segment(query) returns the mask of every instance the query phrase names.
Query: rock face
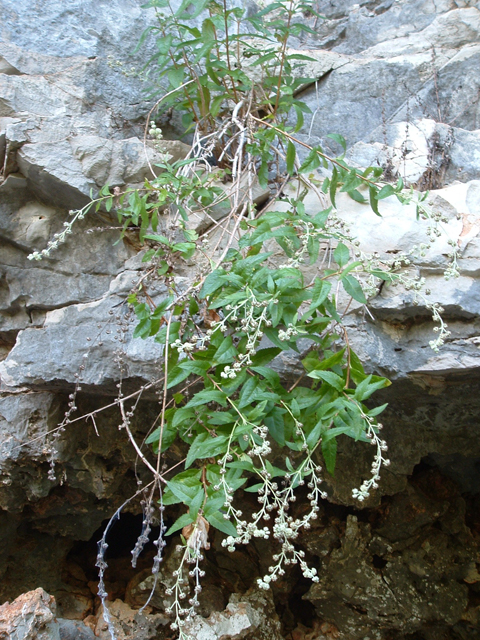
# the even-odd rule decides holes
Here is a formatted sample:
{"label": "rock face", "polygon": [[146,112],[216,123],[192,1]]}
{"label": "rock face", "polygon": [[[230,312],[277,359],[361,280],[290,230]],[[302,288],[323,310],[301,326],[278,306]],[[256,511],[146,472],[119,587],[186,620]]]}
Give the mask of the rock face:
{"label": "rock face", "polygon": [[[272,593],[257,592],[255,579],[266,571],[275,549],[258,541],[252,549],[228,554],[217,535],[206,555],[207,573],[201,615],[190,632],[200,640],[475,640],[480,638],[479,598],[480,474],[479,402],[480,394],[480,3],[466,0],[319,0],[314,6],[326,19],[308,19],[316,34],[290,44],[313,55],[304,72],[317,81],[303,87],[300,97],[313,111],[298,137],[309,144],[336,145],[326,134],[339,133],[347,139],[347,160],[359,166],[378,165],[420,190],[430,189],[429,206],[446,217],[445,232],[458,249],[459,279],[444,280],[450,247],[444,237],[412,256],[412,271],[425,278],[432,298],[442,304],[451,334],[438,355],[428,347],[434,325],[425,300],[404,289],[385,286],[369,303],[369,313],[351,305],[345,318],[350,341],[369,369],[387,376],[394,382],[379,398],[390,404],[383,419],[392,462],[377,492],[361,510],[352,503],[351,491],[370,470],[370,452],[348,442],[339,447],[336,478],[327,478],[329,495],[317,524],[300,542],[320,577],[318,585],[305,584],[293,567]],[[152,105],[144,98],[147,84],[139,70],[154,51],[152,44],[133,54],[141,32],[154,22],[154,12],[135,0],[113,0],[109,2],[0,0],[0,453],[0,601],[11,601],[0,607],[0,638],[51,640],[109,638],[98,597],[94,565],[100,526],[148,479],[124,430],[118,431],[117,384],[141,404],[130,426],[134,439],[143,441],[158,412],[156,381],[161,348],[152,340],[133,340],[133,321],[124,299],[141,280],[142,248],[133,232],[118,244],[118,220],[106,212],[92,213],[76,225],[75,236],[39,264],[26,259],[30,251],[41,250],[69,219],[69,210],[85,206],[104,184],[123,187],[143,182],[159,152],[143,144],[145,117]],[[118,638],[165,639],[172,637],[165,614],[167,577],[162,578],[149,606],[140,614],[151,587],[151,548],[136,570],[128,568],[142,506],[134,499],[116,526],[107,583],[111,616]],[[391,255],[429,242],[412,206],[403,208],[392,198],[381,201],[382,218],[339,194],[340,216],[353,224],[364,251]],[[300,363],[292,354],[284,354],[275,364],[283,376],[293,375]],[[78,414],[90,417],[58,431],[58,424],[71,408],[73,391]],[[189,147],[176,140],[166,141],[167,149],[177,159],[185,156]],[[165,296],[165,285],[156,282],[149,289],[154,301]],[[179,129],[174,114],[164,130],[171,134]],[[187,286],[192,274],[184,273],[176,285]],[[256,3],[245,2],[249,11],[258,11]],[[53,464],[55,480],[47,478]]]}
{"label": "rock face", "polygon": [[34,591],[21,595],[12,604],[6,603],[0,607],[0,638],[7,640],[11,638],[31,638],[37,640],[60,640],[59,627],[55,617],[55,600],[39,587]]}

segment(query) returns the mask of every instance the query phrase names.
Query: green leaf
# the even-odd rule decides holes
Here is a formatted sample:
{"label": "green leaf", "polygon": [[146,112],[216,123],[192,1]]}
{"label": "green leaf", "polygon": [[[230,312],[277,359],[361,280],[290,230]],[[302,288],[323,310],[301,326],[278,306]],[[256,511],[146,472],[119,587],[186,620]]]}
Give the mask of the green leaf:
{"label": "green leaf", "polygon": [[[189,21],[195,19],[204,10],[207,5],[209,0],[184,0],[175,15],[180,19]],[[189,10],[191,6],[192,8],[191,14]]]}
{"label": "green leaf", "polygon": [[220,108],[225,99],[225,95],[223,94],[215,97],[212,101],[210,107],[210,112],[213,117],[216,117],[220,111]]}
{"label": "green leaf", "polygon": [[188,512],[179,517],[170,528],[166,531],[165,535],[167,536],[191,524],[195,521]]}
{"label": "green leaf", "polygon": [[350,275],[342,276],[341,280],[344,289],[348,295],[350,295],[353,299],[362,304],[367,304],[367,300],[364,293],[362,288],[358,280],[354,276]]}
{"label": "green leaf", "polygon": [[274,344],[282,351],[287,351],[293,348],[298,351],[292,342],[285,341],[281,341],[278,337],[278,332],[271,328],[266,328],[265,334],[270,341]]}
{"label": "green leaf", "polygon": [[351,271],[362,265],[362,261],[352,261],[342,272],[341,277],[345,276]]}
{"label": "green leaf", "polygon": [[355,391],[354,395],[355,399],[361,402],[370,397],[376,390],[387,387],[391,384],[389,380],[385,378],[372,382],[373,375],[369,375],[358,385]]}
{"label": "green leaf", "polygon": [[210,295],[225,284],[228,279],[228,274],[222,269],[217,269],[209,274],[206,279],[204,283],[200,292],[200,296],[203,297]]}
{"label": "green leaf", "polygon": [[325,461],[326,468],[328,472],[331,476],[334,476],[335,466],[336,462],[337,448],[337,443],[335,438],[325,441],[323,439],[321,445],[323,457]]}
{"label": "green leaf", "polygon": [[197,360],[184,360],[177,365],[183,370],[191,374],[202,376],[206,373],[211,366],[210,362],[201,361]]}
{"label": "green leaf", "polygon": [[316,148],[313,148],[310,152],[307,157],[298,170],[298,174],[306,173],[312,171],[320,166],[321,162],[318,154]]}
{"label": "green leaf", "polygon": [[238,408],[241,409],[249,405],[253,400],[256,394],[257,381],[254,377],[250,377],[243,386],[240,393],[238,404]]}
{"label": "green leaf", "polygon": [[319,278],[316,278],[312,291],[312,301],[309,310],[313,310],[322,304],[327,298],[332,286],[330,282],[323,280]]}
{"label": "green leaf", "polygon": [[287,168],[287,172],[289,175],[293,175],[295,170],[295,166],[296,150],[295,145],[289,140],[287,145],[286,162]]}
{"label": "green leaf", "polygon": [[376,199],[379,200],[384,199],[391,196],[395,194],[395,190],[392,185],[388,184],[387,183],[380,191],[376,196]]}
{"label": "green leaf", "polygon": [[263,483],[259,483],[245,488],[244,491],[250,493],[257,493],[260,488],[264,487],[264,485]]}
{"label": "green leaf", "polygon": [[195,413],[193,409],[189,409],[182,407],[175,411],[172,421],[172,427],[176,428],[183,423],[185,423],[189,419],[194,417]]}
{"label": "green leaf", "polygon": [[170,296],[159,303],[152,314],[152,318],[158,319],[159,318],[163,317],[163,316],[165,312],[172,303],[174,298]]}
{"label": "green leaf", "polygon": [[310,451],[316,446],[321,435],[324,429],[324,424],[320,420],[308,435],[306,441]]}
{"label": "green leaf", "polygon": [[276,357],[282,350],[274,346],[269,348],[261,349],[256,352],[256,353],[252,358],[252,363],[253,367],[260,367],[268,363]]}
{"label": "green leaf", "polygon": [[189,505],[189,514],[195,522],[196,521],[200,508],[202,507],[205,500],[205,493],[203,489],[199,491]]}
{"label": "green leaf", "polygon": [[212,436],[208,433],[200,433],[195,439],[190,446],[185,463],[186,468],[190,467],[193,462],[198,459],[202,459],[214,457],[224,452],[230,436],[223,435],[212,438]]}
{"label": "green leaf", "polygon": [[340,392],[344,391],[345,386],[345,382],[343,378],[332,372],[318,370],[314,370],[307,374],[310,378],[319,379],[325,382]]}
{"label": "green leaf", "polygon": [[178,68],[172,68],[167,72],[167,76],[169,81],[171,85],[174,89],[178,88],[183,82],[184,79],[185,69],[183,66]]}
{"label": "green leaf", "polygon": [[338,172],[336,167],[334,167],[332,171],[332,175],[330,179],[330,184],[329,189],[330,199],[332,203],[333,207],[336,207],[335,200],[338,181]]}
{"label": "green leaf", "polygon": [[298,132],[303,126],[304,122],[304,115],[303,117],[302,109],[296,104],[294,104],[294,108],[296,113],[297,120],[295,125],[294,132]]}
{"label": "green leaf", "polygon": [[233,344],[231,336],[226,336],[218,348],[213,359],[213,364],[220,364],[227,363],[231,362],[236,355],[237,351]]}
{"label": "green leaf", "polygon": [[268,400],[266,399],[257,404],[254,409],[246,413],[246,416],[249,421],[252,422],[256,420],[262,416],[265,412],[266,405],[268,404]]}
{"label": "green leaf", "polygon": [[[181,323],[179,321],[175,321],[170,323],[169,340],[169,344],[172,344],[179,337],[178,333],[181,327]],[[167,326],[163,326],[161,330],[160,330],[155,338],[155,341],[160,343],[165,344],[167,336]]]}
{"label": "green leaf", "polygon": [[327,137],[335,141],[336,142],[343,148],[344,152],[346,151],[346,142],[343,136],[333,133],[331,134],[327,134],[326,138]]}
{"label": "green leaf", "polygon": [[255,469],[252,462],[251,458],[245,454],[243,454],[243,456],[248,458],[248,460],[245,460],[235,461],[228,464],[228,468],[245,470],[253,472]]}
{"label": "green leaf", "polygon": [[145,339],[150,336],[151,326],[152,328],[152,322],[150,318],[146,318],[142,320],[136,327],[133,334],[133,338],[139,337]]}
{"label": "green leaf", "polygon": [[169,389],[185,380],[190,374],[190,372],[183,370],[180,366],[176,366],[172,369],[168,371],[168,380],[167,389]]}
{"label": "green leaf", "polygon": [[272,369],[268,367],[262,366],[251,366],[251,370],[263,376],[268,382],[270,386],[275,387],[280,384],[280,378],[278,373]]}
{"label": "green leaf", "polygon": [[200,480],[195,479],[193,483],[189,484],[175,479],[171,481],[167,481],[167,486],[174,495],[185,504],[188,505],[195,497],[199,491],[203,491],[203,488],[199,481]]}
{"label": "green leaf", "polygon": [[371,417],[375,417],[384,411],[388,405],[388,403],[386,403],[384,404],[379,406],[369,411],[367,415]]}
{"label": "green leaf", "polygon": [[[203,515],[206,517],[212,513],[217,512],[222,508],[225,502],[225,498],[223,494],[218,492],[214,492],[207,500],[203,509]],[[217,481],[218,475],[215,480],[215,482]],[[211,487],[210,489],[212,492],[213,490]]]}
{"label": "green leaf", "polygon": [[369,199],[370,205],[375,214],[379,216],[381,215],[378,209],[377,191],[376,190],[373,186],[369,186]]}
{"label": "green leaf", "polygon": [[184,259],[188,259],[193,256],[196,250],[196,244],[191,242],[184,242],[180,243],[173,244],[172,250],[180,252],[183,255]]}
{"label": "green leaf", "polygon": [[267,426],[270,434],[274,439],[277,442],[282,446],[286,445],[285,444],[285,431],[284,416],[283,411],[278,408],[279,407],[274,407],[270,415],[264,418],[265,425]]}
{"label": "green leaf", "polygon": [[359,178],[357,173],[355,169],[351,169],[341,189],[341,192],[347,192],[349,193],[354,190],[358,187],[363,184],[362,180]]}
{"label": "green leaf", "polygon": [[162,235],[152,234],[148,234],[144,236],[146,240],[147,239],[152,240],[158,242],[158,243],[166,245],[170,247],[171,245],[170,241],[164,236]]}
{"label": "green leaf", "polygon": [[333,258],[340,268],[344,267],[348,263],[350,256],[348,248],[340,241],[333,253]]}
{"label": "green leaf", "polygon": [[209,416],[209,425],[222,425],[231,424],[239,418],[231,412],[227,411],[225,412],[215,412]]}
{"label": "green leaf", "polygon": [[215,402],[222,405],[224,408],[227,404],[226,399],[226,395],[224,392],[217,390],[209,390],[205,389],[195,394],[193,398],[187,403],[186,407],[190,408],[203,405],[211,402]]}
{"label": "green leaf", "polygon": [[215,26],[211,19],[208,18],[203,21],[202,26],[202,40],[205,42],[211,42],[215,41],[216,33]]}
{"label": "green leaf", "polygon": [[354,190],[348,191],[348,195],[355,201],[362,204],[366,202],[366,201],[364,197],[357,189],[352,189]]}
{"label": "green leaf", "polygon": [[150,308],[144,303],[140,303],[142,304],[135,305],[135,313],[140,320],[151,317],[150,316]]}
{"label": "green leaf", "polygon": [[215,511],[205,515],[206,520],[215,528],[224,533],[230,536],[237,537],[237,532],[235,527],[232,522],[224,518],[221,511]]}
{"label": "green leaf", "polygon": [[311,354],[306,358],[302,361],[307,371],[318,370],[326,370],[331,368],[338,364],[343,363],[344,359],[345,348],[344,348],[323,360],[319,359],[318,355],[317,353]]}

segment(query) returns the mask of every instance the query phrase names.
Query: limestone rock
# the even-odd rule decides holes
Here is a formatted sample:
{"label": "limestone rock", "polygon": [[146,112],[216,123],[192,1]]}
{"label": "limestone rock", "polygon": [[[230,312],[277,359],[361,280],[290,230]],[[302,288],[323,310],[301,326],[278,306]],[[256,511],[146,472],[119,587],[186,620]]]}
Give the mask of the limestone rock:
{"label": "limestone rock", "polygon": [[7,603],[0,606],[0,639],[5,640],[16,638],[23,640],[61,640],[58,623],[55,617],[55,599],[39,588],[19,596],[12,604]]}
{"label": "limestone rock", "polygon": [[[380,638],[383,629],[395,630],[403,635],[422,631],[440,620],[450,628],[461,621],[468,605],[466,581],[469,575],[470,559],[475,553],[475,541],[464,529],[464,504],[451,485],[432,471],[418,477],[414,486],[396,496],[388,505],[379,521],[372,527],[351,515],[347,517],[345,532],[341,539],[341,546],[333,549],[324,561],[319,583],[312,586],[306,597],[314,603],[320,617],[332,623],[347,637],[360,640],[371,630],[372,620]],[[308,545],[312,550],[318,544],[312,531]]]}
{"label": "limestone rock", "polygon": [[[118,599],[108,604],[108,611],[117,640],[129,640],[134,637],[137,640],[156,640],[164,627],[169,623],[168,619],[162,614],[152,614],[144,613],[134,610],[122,601]],[[101,640],[111,640],[111,636],[104,618],[102,609],[100,609],[97,619],[97,623],[95,629],[95,637]]]}
{"label": "limestone rock", "polygon": [[95,635],[91,629],[81,622],[77,621],[59,618],[58,621],[59,626],[60,640],[95,640]]}
{"label": "limestone rock", "polygon": [[[159,152],[151,148],[150,143],[144,146],[143,142],[137,138],[132,138],[124,140],[110,140],[101,138],[97,136],[78,136],[71,141],[74,156],[81,161],[83,174],[94,180],[97,187],[101,187],[107,184],[112,187],[132,184],[143,183],[146,178],[152,179],[160,170],[154,166],[161,160]],[[162,150],[170,155],[171,162],[184,159],[190,150],[189,146],[179,141],[163,140],[161,144]]]}
{"label": "limestone rock", "polygon": [[50,429],[54,427],[58,419],[58,403],[54,395],[47,393],[30,393],[25,395],[20,393],[0,397],[0,507],[9,510],[20,510],[27,500],[35,500],[47,495],[51,488],[47,479],[36,474],[25,474],[25,469],[43,463],[47,460],[46,435]]}
{"label": "limestone rock", "polygon": [[[110,292],[94,302],[67,306],[47,313],[43,326],[35,329],[26,329],[17,340],[17,352],[12,351],[2,365],[2,381],[9,386],[17,386],[21,379],[35,385],[42,385],[42,381],[53,384],[56,379],[74,383],[79,375],[83,384],[99,386],[111,384],[119,377],[119,366],[114,357],[114,351],[124,352],[123,361],[127,378],[136,378],[151,382],[158,377],[157,363],[163,348],[151,338],[146,340],[132,340],[134,317],[122,308],[118,309],[139,278],[137,271],[125,271],[110,283]],[[167,296],[166,289],[162,286],[159,291],[160,300]],[[36,346],[39,339],[43,346],[41,358]],[[120,340],[126,340],[125,348]],[[120,314],[117,323],[115,314]],[[65,332],[67,327],[68,341]]]}
{"label": "limestone rock", "polygon": [[243,596],[235,594],[231,597],[230,602],[224,611],[212,613],[210,617],[206,619],[198,616],[186,626],[186,631],[199,640],[278,640],[282,638],[280,625],[277,617],[272,599],[271,592],[262,592],[257,589],[252,589]]}

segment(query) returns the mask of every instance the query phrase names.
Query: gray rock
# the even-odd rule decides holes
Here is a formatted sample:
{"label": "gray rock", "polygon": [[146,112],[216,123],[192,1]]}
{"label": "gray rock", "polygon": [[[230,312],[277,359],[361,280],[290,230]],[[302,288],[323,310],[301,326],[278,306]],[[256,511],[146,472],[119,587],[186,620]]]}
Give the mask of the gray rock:
{"label": "gray rock", "polygon": [[395,113],[394,121],[404,121],[414,118],[432,118],[440,122],[463,129],[473,131],[479,129],[480,117],[480,102],[478,92],[478,84],[477,71],[480,59],[480,45],[474,41],[463,47],[447,61],[439,65],[435,76],[431,63],[429,68],[432,76],[418,92],[416,97],[413,90],[410,94],[411,98]]}
{"label": "gray rock", "polygon": [[[313,115],[306,122],[298,137],[303,141],[313,145],[325,142],[325,136],[333,132],[343,135],[349,146],[362,139],[366,139],[373,130],[382,125],[383,120],[388,120],[398,111],[411,95],[415,95],[421,89],[431,72],[428,67],[428,57],[404,56],[385,60],[370,58],[363,60],[353,60],[335,70],[313,87],[304,91],[299,97],[308,105]],[[387,91],[386,87],[396,89]]]}
{"label": "gray rock", "polygon": [[[125,140],[110,140],[101,138],[97,136],[78,136],[70,140],[74,156],[81,161],[83,173],[95,181],[96,186],[101,187],[107,184],[112,187],[130,184],[143,183],[145,179],[155,177],[160,172],[154,165],[161,161],[160,153],[150,147],[151,142],[144,146],[143,142],[137,138],[132,138]],[[190,150],[189,146],[179,141],[172,141],[166,140],[161,143],[162,151],[169,153],[171,162],[184,159]],[[150,166],[154,169],[153,176]]]}
{"label": "gray rock", "polygon": [[59,626],[60,640],[95,640],[95,636],[92,630],[80,621],[74,620],[70,620],[59,618],[58,621]]}
{"label": "gray rock", "polygon": [[392,177],[402,177],[406,184],[419,187],[423,190],[439,188],[457,181],[467,182],[471,180],[477,180],[480,176],[480,131],[468,131],[436,122],[430,118],[406,122],[396,122],[373,131],[368,142],[358,142],[348,150],[347,159],[357,167],[380,166],[385,168]]}
{"label": "gray rock", "polygon": [[0,607],[0,639],[5,640],[11,639],[20,640],[60,640],[59,627],[55,615],[55,599],[47,594],[43,589],[40,588],[22,595],[10,604],[6,603]]}
{"label": "gray rock", "polygon": [[[139,279],[136,271],[125,271],[111,282],[110,293],[93,302],[63,307],[47,313],[43,326],[23,331],[17,340],[16,347],[2,364],[2,379],[5,384],[16,387],[22,379],[22,387],[27,380],[35,386],[47,384],[56,387],[62,382],[75,383],[79,375],[83,385],[100,387],[106,384],[113,388],[120,375],[119,363],[114,353],[123,353],[124,378],[151,382],[159,377],[158,362],[162,352],[162,345],[155,343],[153,337],[146,340],[133,340],[133,317],[123,309],[125,298]],[[162,300],[167,294],[166,288],[161,288],[158,294]],[[115,314],[119,315],[119,321],[115,321]],[[41,354],[36,347],[42,345]],[[125,343],[119,342],[120,338],[125,339]]]}
{"label": "gray rock", "polygon": [[353,0],[349,0],[340,4],[344,11],[336,11],[337,3],[322,3],[335,7],[336,18],[343,18],[345,31],[341,41],[334,47],[338,52],[359,53],[379,43],[386,42],[420,32],[428,27],[436,18],[438,14],[442,14],[453,9],[468,6],[464,1],[454,2],[450,0],[442,0],[438,3],[433,0],[423,0],[419,3],[415,0],[408,0],[401,2],[381,1],[353,3]]}
{"label": "gray rock", "polygon": [[382,42],[365,50],[362,54],[377,57],[391,57],[401,55],[428,52],[432,53],[436,56],[444,54],[451,58],[452,52],[477,41],[480,36],[480,11],[473,7],[456,9],[436,16],[432,22],[422,30],[415,29],[413,33]]}
{"label": "gray rock", "polygon": [[450,162],[447,168],[446,177],[448,181],[458,180],[462,182],[466,182],[470,180],[480,180],[480,130],[471,131],[455,128],[453,133],[454,141],[450,151]]}
{"label": "gray rock", "polygon": [[[398,510],[396,531],[392,532],[395,543],[382,537],[386,531],[386,522],[373,536],[369,525],[359,522],[355,516],[348,516],[341,548],[333,550],[325,562],[319,583],[312,587],[306,597],[314,603],[320,617],[334,623],[341,633],[354,640],[363,639],[371,630],[373,625],[380,638],[388,628],[390,634],[394,630],[406,635],[418,631],[439,620],[450,627],[460,620],[467,604],[467,586],[457,581],[460,575],[465,573],[472,550],[470,540],[463,546],[461,542],[451,554],[448,534],[427,528],[416,538],[413,527],[420,529],[427,523],[442,519],[439,504],[411,490],[409,494],[399,497],[391,510]],[[398,531],[398,522],[405,522],[405,518],[410,519],[410,530]],[[408,537],[408,544],[400,543],[402,532]],[[456,560],[451,556],[457,552]]]}
{"label": "gray rock", "polygon": [[[108,604],[108,609],[115,635],[118,640],[128,640],[131,638],[138,640],[156,640],[162,632],[163,628],[168,624],[168,619],[162,614],[157,614],[149,615],[133,609],[128,605],[119,599]],[[95,628],[95,637],[101,640],[110,640],[111,636],[106,623],[103,617],[102,609],[100,609],[97,624]]]}
{"label": "gray rock", "polygon": [[266,592],[253,588],[244,595],[234,594],[224,612],[214,612],[206,619],[199,616],[187,626],[187,631],[199,640],[220,640],[224,638],[231,640],[278,640],[282,639],[281,628],[270,591]]}

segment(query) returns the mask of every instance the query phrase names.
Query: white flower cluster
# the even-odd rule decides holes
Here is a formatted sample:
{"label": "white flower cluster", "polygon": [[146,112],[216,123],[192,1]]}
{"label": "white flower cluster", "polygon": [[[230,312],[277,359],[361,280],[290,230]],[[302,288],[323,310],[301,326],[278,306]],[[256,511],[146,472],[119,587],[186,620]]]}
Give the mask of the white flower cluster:
{"label": "white flower cluster", "polygon": [[[319,487],[322,480],[320,476],[321,468],[316,467],[309,456],[304,465],[291,475],[285,476],[289,483],[286,488],[278,492],[282,499],[275,505],[277,512],[273,528],[273,537],[281,543],[281,552],[273,556],[273,560],[277,563],[269,568],[269,573],[257,582],[261,588],[268,589],[271,582],[276,581],[278,577],[284,574],[283,565],[299,564],[304,576],[315,582],[319,581],[316,569],[308,566],[304,559],[306,554],[301,550],[297,550],[292,542],[297,538],[301,529],[309,529],[312,521],[317,519],[319,508],[318,503],[321,498],[325,499],[326,495]],[[311,510],[301,518],[295,519],[287,514],[289,503],[296,501],[293,489],[296,483],[301,486],[305,484],[304,477],[309,477],[308,487],[310,491],[307,497],[310,501]]]}
{"label": "white flower cluster", "polygon": [[222,378],[226,378],[235,379],[237,375],[240,371],[242,368],[241,364],[237,362],[235,362],[231,367],[227,365],[224,369],[224,371],[220,374]]}
{"label": "white flower cluster", "polygon": [[187,341],[183,342],[179,339],[178,339],[173,342],[171,346],[176,349],[177,349],[179,353],[189,353],[194,351],[197,347],[197,343],[195,342],[191,342]]}
{"label": "white flower cluster", "polygon": [[426,306],[432,311],[432,317],[435,323],[436,322],[440,324],[432,329],[435,332],[439,334],[436,339],[429,342],[430,347],[437,353],[446,340],[452,333],[448,330],[448,325],[443,319],[442,314],[445,310],[437,303],[433,303]]}
{"label": "white flower cluster", "polygon": [[173,156],[169,153],[167,151],[164,143],[162,143],[163,138],[163,134],[161,129],[154,122],[150,123],[149,135],[152,137],[154,146],[156,150],[160,155],[161,162],[167,163]]}
{"label": "white flower cluster", "polygon": [[[428,219],[431,223],[427,228],[427,233],[431,242],[434,242],[439,236],[446,235],[448,238],[448,233],[441,225],[450,223],[448,217],[440,211],[433,209],[427,205],[418,203],[417,206],[418,211],[424,219]],[[450,260],[450,263],[444,272],[445,279],[448,280],[459,276],[458,261],[458,253],[459,249],[456,240],[450,239],[447,241],[451,248],[447,256]],[[422,245],[429,248],[429,245]],[[424,256],[425,252],[420,254]]]}
{"label": "white flower cluster", "polygon": [[[255,433],[258,437],[252,446],[251,453],[259,457],[263,469],[259,473],[263,483],[258,492],[258,502],[261,506],[259,510],[252,514],[252,520],[248,523],[239,519],[240,512],[236,512],[231,506],[232,496],[226,501],[229,511],[228,517],[233,516],[236,521],[237,537],[229,536],[221,543],[230,551],[234,551],[236,545],[249,543],[252,538],[269,538],[271,534],[268,526],[261,526],[259,522],[270,520],[272,511],[276,512],[272,530],[273,537],[281,543],[280,553],[273,556],[276,564],[269,568],[269,573],[258,581],[259,588],[266,589],[284,573],[283,565],[299,564],[304,576],[316,582],[319,580],[316,569],[308,566],[304,559],[304,551],[295,549],[294,542],[298,537],[300,530],[310,528],[311,522],[317,518],[319,509],[318,503],[320,499],[326,499],[326,494],[320,489],[321,481],[321,468],[312,461],[312,452],[308,451],[303,426],[299,421],[295,419],[296,435],[300,436],[306,446],[301,449],[308,452],[306,458],[295,471],[286,474],[281,484],[273,480],[266,466],[264,456],[271,452],[267,439],[268,429],[264,427],[255,427]],[[310,510],[299,519],[288,514],[291,503],[296,502],[295,487],[305,485],[305,479],[308,479],[308,492],[307,497],[310,502]],[[259,438],[264,444],[258,443]]]}
{"label": "white flower cluster", "polygon": [[288,341],[291,337],[296,336],[298,335],[298,331],[296,327],[291,323],[290,322],[288,326],[286,330],[287,331],[279,330],[278,335],[279,340],[284,341]]}
{"label": "white flower cluster", "polygon": [[270,442],[268,439],[268,427],[262,425],[254,426],[253,433],[259,437],[260,443],[254,442],[256,443],[252,446],[251,453],[256,456],[261,457],[266,457],[271,453],[271,449]]}
{"label": "white flower cluster", "polygon": [[380,479],[380,474],[381,466],[390,466],[390,460],[383,457],[382,452],[386,452],[388,448],[386,441],[379,438],[377,431],[381,430],[384,425],[380,424],[374,425],[372,418],[364,414],[362,417],[368,422],[368,427],[365,436],[370,439],[370,444],[377,447],[376,453],[373,460],[371,468],[371,477],[363,482],[359,489],[355,488],[352,491],[352,496],[359,501],[362,502],[370,496],[370,490],[378,488]]}
{"label": "white flower cluster", "polygon": [[458,244],[454,240],[450,239],[448,242],[451,248],[451,249],[447,255],[451,261],[447,268],[444,272],[444,277],[447,281],[453,278],[457,278],[460,274],[457,261],[458,257],[458,250],[459,252]]}
{"label": "white flower cluster", "polygon": [[107,55],[107,65],[114,70],[122,73],[126,77],[134,77],[141,78],[145,79],[145,74],[143,74],[136,69],[137,68],[131,65],[128,69],[122,61],[113,57],[113,55]]}
{"label": "white flower cluster", "polygon": [[[429,289],[425,289],[426,279],[417,275],[413,276],[404,272],[398,273],[398,269],[411,264],[411,260],[403,254],[398,254],[393,260],[383,259],[376,253],[371,255],[356,251],[355,255],[362,263],[362,267],[367,273],[372,272],[364,288],[366,297],[378,294],[378,278],[375,273],[383,272],[390,275],[393,282],[403,286],[406,291],[413,291],[414,297],[412,304],[418,306],[422,301],[427,309],[431,311],[433,321],[439,324],[432,330],[439,334],[436,339],[429,342],[430,347],[437,353],[451,332],[447,330],[448,325],[444,322],[441,314],[445,311],[439,304],[429,302],[426,297],[432,293]],[[449,255],[452,261],[444,273],[445,280],[459,276],[457,261],[457,244],[452,240],[448,240],[452,250]],[[410,251],[410,255],[420,251],[420,255],[425,255],[425,251],[431,246],[422,243],[418,245],[414,245]]]}
{"label": "white flower cluster", "polygon": [[[210,340],[213,333],[219,331],[225,334],[230,328],[230,324],[240,322],[241,329],[247,336],[246,351],[238,355],[238,361],[226,366],[220,376],[225,379],[235,379],[244,366],[252,365],[252,358],[256,353],[256,347],[263,335],[263,328],[273,325],[267,315],[267,310],[270,300],[264,301],[259,301],[251,290],[247,287],[247,297],[234,305],[229,304],[225,306],[226,315],[221,319],[211,324],[212,328],[203,335],[194,340],[183,342],[178,338],[171,346],[181,353],[190,353],[197,349],[206,350],[206,345]],[[260,315],[257,310],[261,310]]]}
{"label": "white flower cluster", "polygon": [[77,211],[72,210],[68,213],[74,216],[70,222],[66,221],[63,223],[64,229],[62,232],[54,234],[53,239],[48,242],[47,247],[40,252],[36,251],[28,255],[28,259],[39,261],[49,256],[51,252],[59,247],[59,245],[65,242],[68,235],[72,235],[72,228],[76,221],[83,219],[94,202],[91,202],[83,208]]}
{"label": "white flower cluster", "polygon": [[[199,564],[204,558],[198,546],[189,544],[189,540],[196,534],[198,522],[193,528],[185,545],[177,547],[184,552],[183,553],[178,569],[173,572],[174,584],[164,591],[167,596],[173,596],[173,601],[165,610],[167,614],[174,614],[174,620],[170,625],[171,630],[179,632],[179,640],[194,640],[191,636],[185,633],[184,628],[186,624],[192,621],[196,614],[196,610],[200,605],[198,599],[198,595],[202,590],[200,582],[200,578],[204,577],[205,571],[200,569]],[[193,578],[194,585],[193,590],[193,596],[188,599],[188,607],[184,607],[181,602],[187,598],[190,591],[189,578]],[[187,565],[193,565],[193,567],[187,571]]]}

